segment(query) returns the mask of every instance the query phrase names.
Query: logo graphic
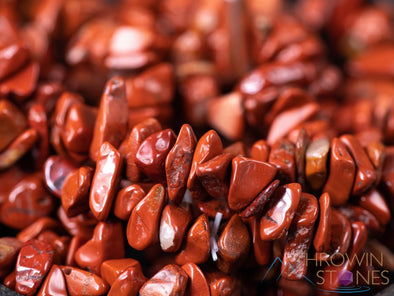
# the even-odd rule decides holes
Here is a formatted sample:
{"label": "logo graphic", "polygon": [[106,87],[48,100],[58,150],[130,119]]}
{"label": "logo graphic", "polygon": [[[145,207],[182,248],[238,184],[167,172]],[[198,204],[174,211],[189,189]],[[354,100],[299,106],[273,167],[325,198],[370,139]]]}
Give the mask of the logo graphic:
{"label": "logo graphic", "polygon": [[349,271],[345,270],[343,271],[341,271],[338,276],[339,280],[339,283],[344,286],[348,286],[353,283],[353,273]]}
{"label": "logo graphic", "polygon": [[[322,283],[316,283],[306,276],[298,274],[295,268],[289,263],[288,263],[283,267],[282,271],[275,280],[278,282],[282,275],[283,271],[287,270],[296,275],[300,279],[304,279],[317,290],[330,293],[358,294],[370,291],[372,289],[368,286],[349,286],[354,283],[353,273],[347,270],[344,270],[338,273],[338,281],[342,286],[335,289],[330,290],[322,288]],[[273,268],[275,264],[279,264],[283,265],[283,261],[280,258],[276,257],[264,275],[261,281],[264,281],[270,273],[271,269]]]}

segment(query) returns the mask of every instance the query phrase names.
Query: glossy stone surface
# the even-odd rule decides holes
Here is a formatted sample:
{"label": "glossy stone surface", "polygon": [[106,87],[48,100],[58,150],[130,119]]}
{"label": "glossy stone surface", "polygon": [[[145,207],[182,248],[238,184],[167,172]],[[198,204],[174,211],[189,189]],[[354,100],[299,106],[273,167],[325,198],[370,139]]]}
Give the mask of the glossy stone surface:
{"label": "glossy stone surface", "polygon": [[268,160],[270,149],[270,148],[266,141],[264,140],[259,140],[255,142],[251,148],[250,153],[250,158],[260,161],[265,162],[269,161]]}
{"label": "glossy stone surface", "polygon": [[186,272],[189,278],[189,280],[186,289],[185,294],[191,296],[198,296],[196,295],[204,296],[208,296],[210,295],[209,288],[207,281],[204,274],[201,270],[196,264],[192,263],[187,263],[183,265],[182,264],[182,269]]}
{"label": "glossy stone surface", "polygon": [[0,155],[0,169],[4,169],[8,168],[14,164],[26,154],[33,146],[36,142],[38,138],[38,134],[36,130],[32,129],[28,129],[20,134]]}
{"label": "glossy stone surface", "polygon": [[130,133],[122,144],[119,150],[122,156],[126,161],[126,175],[128,179],[133,182],[138,182],[141,177],[141,173],[136,164],[136,154],[140,145],[146,138],[155,133],[161,131],[161,125],[156,119],[152,118],[148,118],[134,126]]}
{"label": "glossy stone surface", "polygon": [[316,251],[319,252],[326,252],[330,249],[331,229],[331,199],[329,193],[325,193],[320,196],[319,200],[320,216],[318,225],[314,239],[313,243]]}
{"label": "glossy stone surface", "polygon": [[12,95],[19,101],[22,101],[28,97],[32,94],[36,86],[39,75],[40,69],[38,63],[34,62],[31,62],[16,73],[10,76],[3,80],[0,86],[0,94],[7,97],[7,96]]}
{"label": "glossy stone surface", "polygon": [[23,245],[19,253],[16,264],[16,291],[25,295],[34,295],[50,268],[53,260],[53,249],[51,245],[37,240],[30,240]]}
{"label": "glossy stone surface", "polygon": [[192,164],[189,175],[187,183],[187,189],[189,189],[191,193],[193,198],[198,200],[205,199],[206,194],[200,182],[197,177],[197,166],[200,164],[205,162],[222,153],[223,151],[223,146],[220,137],[215,131],[211,130],[206,133],[198,140],[193,157]]}
{"label": "glossy stone surface", "polygon": [[29,56],[29,52],[27,46],[22,43],[13,43],[7,46],[1,48],[0,53],[0,80],[1,80],[12,74],[19,69],[27,61]]}
{"label": "glossy stone surface", "polygon": [[91,159],[95,160],[98,158],[99,152],[103,143],[107,142],[117,148],[121,142],[126,136],[127,130],[128,112],[125,85],[123,78],[116,76],[108,81],[101,99],[96,121],[94,129],[92,141],[90,147],[90,154]]}
{"label": "glossy stone surface", "polygon": [[229,166],[233,157],[233,155],[229,153],[224,153],[218,155],[207,161],[203,163],[198,165],[196,173],[199,180],[206,191],[209,195],[215,198],[226,196],[228,192],[228,188],[227,179],[230,174],[229,170]]}
{"label": "glossy stone surface", "polygon": [[148,279],[142,274],[141,268],[133,267],[129,267],[121,273],[113,283],[108,293],[108,296],[116,296],[120,295],[129,296],[137,296],[139,291],[141,287]]}
{"label": "glossy stone surface", "polygon": [[70,107],[65,120],[64,127],[61,132],[62,141],[66,149],[70,152],[84,154],[88,154],[91,141],[92,141],[94,128],[97,114],[97,109],[86,105],[82,103],[76,103]]}
{"label": "glossy stone surface", "polygon": [[[240,156],[236,156],[232,161],[231,181],[229,189],[228,200],[229,207],[234,211],[238,211],[243,209],[253,201],[256,197],[273,179],[278,169],[273,165],[269,163],[257,161],[252,159]],[[248,185],[245,189],[244,180],[248,180]]]}
{"label": "glossy stone surface", "polygon": [[94,274],[81,269],[68,266],[61,266],[62,271],[66,280],[68,294],[71,296],[96,296],[105,295],[109,289],[108,285],[103,279],[98,276]]}
{"label": "glossy stone surface", "polygon": [[251,242],[248,230],[246,226],[238,215],[234,214],[228,222],[226,226],[220,236],[218,240],[218,258],[217,265],[220,270],[227,273],[232,272],[241,266],[248,255],[250,247]]}
{"label": "glossy stone surface", "polygon": [[51,268],[42,285],[38,293],[37,292],[37,296],[68,296],[66,283],[64,275],[60,267],[59,266],[54,264]]}
{"label": "glossy stone surface", "polygon": [[136,163],[138,168],[147,176],[154,182],[165,182],[166,178],[165,169],[165,164],[166,158],[169,152],[173,146],[176,140],[176,135],[171,129],[167,129],[162,131],[155,133],[146,138],[141,144],[138,149],[136,156]]}
{"label": "glossy stone surface", "polygon": [[27,124],[26,118],[23,114],[14,104],[9,101],[5,99],[0,99],[0,132],[1,136],[0,145],[0,152],[4,149],[26,128]]}
{"label": "glossy stone surface", "polygon": [[145,195],[145,191],[140,185],[136,184],[132,184],[120,190],[117,194],[114,205],[113,210],[115,216],[122,220],[128,220],[134,207],[143,199]]}
{"label": "glossy stone surface", "polygon": [[279,180],[275,180],[269,184],[265,189],[260,192],[257,196],[245,209],[238,213],[241,218],[248,218],[254,216],[259,217],[262,212],[263,212],[264,208],[265,205],[274,193],[277,188],[279,187],[280,182]]}
{"label": "glossy stone surface", "polygon": [[327,162],[330,146],[329,140],[322,138],[311,141],[306,151],[306,161],[305,172],[306,178],[310,187],[315,190],[319,190],[323,186],[327,176]]}
{"label": "glossy stone surface", "polygon": [[317,199],[312,194],[302,193],[299,205],[288,234],[287,242],[284,251],[282,269],[282,275],[286,278],[292,280],[296,280],[306,275],[307,271],[308,263],[307,261],[309,248],[312,241],[313,234],[313,230],[319,211]]}
{"label": "glossy stone surface", "polygon": [[186,190],[187,180],[191,168],[193,155],[197,140],[191,126],[187,124],[183,124],[180,130],[176,141],[173,147],[168,154],[166,159],[165,166],[166,175],[169,199],[175,203],[180,203],[182,200]]}
{"label": "glossy stone surface", "polygon": [[295,151],[295,145],[290,141],[285,139],[281,139],[275,143],[271,147],[271,151],[269,157],[269,163],[276,166],[278,170],[278,177],[281,181],[286,183],[295,182],[296,178],[296,174]]}
{"label": "glossy stone surface", "polygon": [[274,240],[279,238],[286,234],[290,227],[292,221],[297,209],[301,195],[301,186],[297,183],[290,183],[282,186],[277,189],[271,201],[263,215],[260,221],[260,235],[262,240]]}
{"label": "glossy stone surface", "polygon": [[63,184],[62,193],[61,198],[62,206],[68,216],[74,216],[89,210],[89,196],[90,186],[92,181],[93,175],[93,169],[87,166],[83,166],[69,174]]}
{"label": "glossy stone surface", "polygon": [[119,222],[113,222],[110,221],[106,222],[99,222],[95,228],[92,238],[79,248],[75,255],[75,260],[79,266],[88,270],[96,274],[100,274],[100,268],[102,263],[107,260],[114,259],[123,258],[125,254],[122,224]]}
{"label": "glossy stone surface", "polygon": [[149,246],[158,241],[159,235],[159,224],[161,213],[165,203],[165,190],[163,186],[157,183],[147,194],[134,208],[129,219],[126,233],[128,242],[130,246],[138,250],[146,249]]}
{"label": "glossy stone surface", "polygon": [[44,171],[45,183],[48,189],[56,196],[60,198],[61,196],[63,185],[65,180],[70,173],[74,171],[77,167],[63,157],[55,156],[51,156],[45,161],[43,169]]}
{"label": "glossy stone surface", "polygon": [[126,270],[132,267],[141,270],[141,266],[139,262],[137,260],[130,258],[125,258],[121,259],[113,259],[104,261],[101,265],[100,270],[101,277],[111,286],[112,286],[116,279]]}
{"label": "glossy stone surface", "polygon": [[361,145],[355,137],[351,135],[344,135],[339,138],[349,151],[353,158],[356,165],[356,170],[355,179],[352,190],[352,195],[358,195],[364,192],[372,186],[376,180],[376,175],[375,170],[365,151]]}
{"label": "glossy stone surface", "polygon": [[112,145],[105,141],[100,148],[100,152],[97,156],[96,168],[91,185],[89,200],[89,207],[96,218],[101,221],[105,221],[108,217],[117,191],[120,180],[121,168],[122,164],[120,154]]}
{"label": "glossy stone surface", "polygon": [[210,245],[210,233],[208,217],[204,214],[201,214],[196,220],[189,230],[185,239],[184,240],[184,244],[180,252],[176,255],[175,260],[176,264],[182,265],[188,263],[202,264],[207,261],[209,257]]}
{"label": "glossy stone surface", "polygon": [[245,129],[245,125],[243,116],[242,103],[242,95],[236,91],[231,93],[211,100],[208,105],[207,118],[208,123],[213,127],[221,134],[228,139],[232,141],[236,141],[241,139],[243,135]]}
{"label": "glossy stone surface", "polygon": [[355,177],[356,167],[353,159],[347,150],[345,146],[338,138],[334,138],[332,142],[330,156],[329,176],[323,189],[323,192],[329,193],[331,199],[332,205],[337,206],[342,205],[346,203],[350,195]]}
{"label": "glossy stone surface", "polygon": [[37,174],[29,175],[23,179],[9,192],[8,199],[5,201],[0,210],[1,215],[0,215],[2,223],[10,227],[17,229],[23,229],[41,217],[48,216],[53,211],[55,204],[53,197],[48,194],[44,189],[42,177]]}
{"label": "glossy stone surface", "polygon": [[159,232],[159,240],[161,248],[164,252],[176,252],[180,247],[185,235],[188,226],[192,219],[192,214],[191,209],[189,204],[185,204],[178,206],[171,204],[167,204],[162,211]]}
{"label": "glossy stone surface", "polygon": [[385,226],[390,221],[391,217],[391,213],[386,201],[384,197],[378,190],[374,189],[372,189],[366,193],[361,196],[359,201],[359,205],[373,214],[379,221],[381,225]]}
{"label": "glossy stone surface", "polygon": [[188,280],[188,275],[183,269],[176,265],[172,264],[165,266],[143,285],[138,293],[142,296],[159,295],[167,296],[171,295],[178,296],[184,295],[186,288]]}

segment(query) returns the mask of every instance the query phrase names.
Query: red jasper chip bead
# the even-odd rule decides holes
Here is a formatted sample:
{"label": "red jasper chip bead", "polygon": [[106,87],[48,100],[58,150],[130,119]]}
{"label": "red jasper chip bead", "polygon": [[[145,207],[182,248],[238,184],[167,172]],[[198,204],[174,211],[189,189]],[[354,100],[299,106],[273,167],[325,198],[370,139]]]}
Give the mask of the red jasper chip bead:
{"label": "red jasper chip bead", "polygon": [[259,141],[255,142],[251,148],[250,153],[250,158],[260,161],[265,162],[269,161],[268,160],[270,149],[270,148],[266,141],[264,140],[257,140]]}
{"label": "red jasper chip bead", "polygon": [[248,255],[251,243],[249,234],[247,226],[244,224],[238,214],[234,214],[229,221],[223,231],[219,238],[218,243],[218,259],[217,264],[218,268],[224,272],[228,273],[237,269],[241,266]]}
{"label": "red jasper chip bead", "polygon": [[137,166],[136,161],[136,154],[140,145],[146,138],[155,133],[161,131],[161,125],[156,119],[152,118],[148,118],[134,126],[130,133],[120,146],[119,151],[125,160],[126,166],[126,173],[127,179],[133,182],[137,182],[142,178],[141,173]]}
{"label": "red jasper chip bead", "polygon": [[19,253],[16,265],[16,285],[15,287],[17,292],[26,295],[34,295],[46,275],[51,267],[54,253],[52,246],[50,244],[36,240],[30,240],[23,245]]}
{"label": "red jasper chip bead", "polygon": [[197,166],[196,174],[202,185],[209,195],[215,198],[226,196],[228,192],[227,176],[229,175],[229,166],[233,157],[232,153],[224,153],[218,155],[207,161]]}
{"label": "red jasper chip bead", "polygon": [[161,249],[165,252],[176,252],[180,247],[182,242],[188,226],[192,219],[192,215],[191,208],[189,204],[185,204],[178,206],[171,204],[167,204],[164,208],[161,215],[160,227],[159,232],[159,238]]}
{"label": "red jasper chip bead", "polygon": [[262,212],[263,212],[265,204],[266,204],[275,191],[279,186],[280,182],[279,180],[275,180],[269,184],[264,190],[260,192],[257,196],[245,209],[238,213],[241,218],[248,218],[254,216],[255,216],[259,217]]}
{"label": "red jasper chip bead", "polygon": [[165,169],[165,161],[167,156],[169,152],[173,146],[176,140],[176,135],[171,129],[167,129],[151,135],[142,142],[137,152],[136,157],[136,163],[139,169],[154,182],[165,182],[166,178]]}
{"label": "red jasper chip bead", "polygon": [[135,207],[132,212],[128,222],[126,234],[129,245],[135,249],[139,250],[143,250],[154,243],[158,242],[159,236],[159,222],[162,210],[165,203],[165,188],[160,184],[156,184],[147,194]]}
{"label": "red jasper chip bead", "polygon": [[89,201],[89,207],[96,218],[101,221],[105,221],[109,216],[115,196],[120,180],[122,160],[121,159],[120,154],[109,142],[104,142],[100,148],[100,151],[97,157],[97,161],[96,168],[91,185]]}
{"label": "red jasper chip bead", "polygon": [[181,202],[185,194],[188,176],[191,168],[193,155],[197,140],[195,135],[190,125],[184,123],[180,130],[176,142],[168,154],[166,159],[165,166],[169,200],[177,204]]}
{"label": "red jasper chip bead", "polygon": [[178,296],[184,295],[186,288],[188,280],[188,275],[183,269],[176,265],[171,264],[165,266],[150,279],[142,286],[139,292],[141,296],[148,296],[152,295],[163,296],[169,296],[171,295]]}
{"label": "red jasper chip bead", "polygon": [[144,189],[140,185],[136,184],[132,184],[120,190],[117,195],[115,201],[113,210],[115,216],[122,220],[128,220],[134,207],[146,196]]}
{"label": "red jasper chip bead", "polygon": [[[273,179],[277,171],[276,167],[269,163],[263,162],[240,156],[238,156],[232,159],[232,165],[231,180],[229,189],[228,200],[229,207],[234,211],[238,211],[243,209],[253,201],[256,197]],[[247,180],[249,186],[245,187],[245,180]]]}
{"label": "red jasper chip bead", "polygon": [[206,279],[204,274],[201,270],[196,264],[192,263],[187,263],[183,265],[182,264],[182,269],[186,272],[189,278],[189,279],[185,293],[186,295],[195,296],[199,295],[202,296],[209,296],[210,294],[209,287]]}
{"label": "red jasper chip bead", "polygon": [[103,142],[107,142],[117,148],[121,142],[125,138],[127,131],[128,111],[124,79],[118,76],[115,76],[108,81],[101,99],[93,134],[93,136],[90,147],[90,154],[91,159],[96,160],[101,149]]}
{"label": "red jasper chip bead", "polygon": [[331,200],[333,206],[338,206],[342,205],[346,203],[351,193],[356,171],[356,166],[354,161],[350,154],[347,150],[345,145],[337,138],[333,138],[331,146],[330,159],[329,171],[329,175],[325,185],[322,191],[329,193]]}
{"label": "red jasper chip bead", "polygon": [[184,246],[182,247],[180,252],[176,255],[175,260],[176,264],[182,265],[190,262],[197,264],[201,264],[207,261],[209,257],[210,245],[210,232],[208,218],[205,214],[201,214],[194,223],[189,230],[187,235],[185,239]]}
{"label": "red jasper chip bead", "polygon": [[318,204],[317,200],[312,194],[302,193],[299,205],[291,226],[289,232],[283,256],[282,273],[285,278],[292,280],[300,279],[300,277],[306,275],[308,266],[307,261],[308,252],[313,236],[313,228],[318,215]]}
{"label": "red jasper chip bead", "polygon": [[274,240],[280,238],[287,233],[297,209],[301,195],[301,186],[297,183],[289,183],[291,184],[284,185],[278,188],[274,195],[272,201],[263,215],[260,221],[260,234],[262,240]]}

